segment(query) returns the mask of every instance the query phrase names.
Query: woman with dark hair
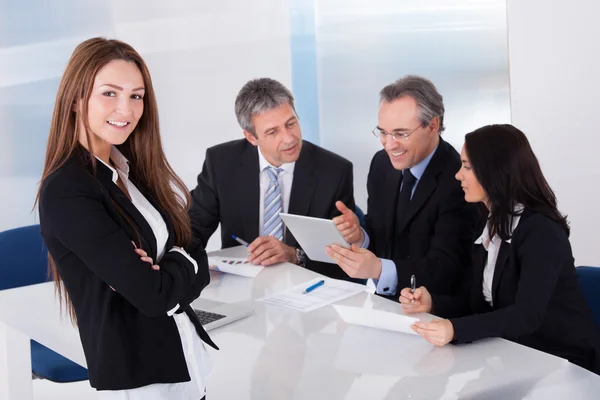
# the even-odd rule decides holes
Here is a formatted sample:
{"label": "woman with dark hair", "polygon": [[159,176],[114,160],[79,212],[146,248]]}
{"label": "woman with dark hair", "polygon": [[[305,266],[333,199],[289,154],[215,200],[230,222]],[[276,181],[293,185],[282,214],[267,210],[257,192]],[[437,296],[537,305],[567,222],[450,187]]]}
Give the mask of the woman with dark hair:
{"label": "woman with dark hair", "polygon": [[479,227],[473,249],[472,264],[463,289],[458,296],[431,295],[424,286],[412,292],[407,287],[401,291],[400,301],[406,313],[430,312],[446,319],[415,323],[412,329],[431,343],[442,347],[449,342],[462,343],[490,337],[501,337],[564,358],[596,373],[600,372],[600,337],[578,282],[569,240],[569,228],[566,218],[557,209],[556,197],[547,182],[526,137],[521,131],[510,125],[489,125],[467,134],[461,155],[462,167],[455,176],[461,183],[467,202],[480,203],[486,216]]}
{"label": "woman with dark hair", "polygon": [[45,164],[38,195],[41,231],[49,251],[50,270],[60,299],[65,303],[72,320],[78,326],[87,364],[91,386],[101,391],[103,399],[139,400],[144,399],[200,400],[205,394],[205,380],[211,370],[209,355],[203,343],[216,347],[202,327],[190,304],[209,282],[207,258],[202,246],[193,241],[188,213],[189,192],[167,162],[161,145],[157,104],[149,72],[141,56],[127,43],[94,37],[78,45],[70,58],[58,90],[48,140]]}

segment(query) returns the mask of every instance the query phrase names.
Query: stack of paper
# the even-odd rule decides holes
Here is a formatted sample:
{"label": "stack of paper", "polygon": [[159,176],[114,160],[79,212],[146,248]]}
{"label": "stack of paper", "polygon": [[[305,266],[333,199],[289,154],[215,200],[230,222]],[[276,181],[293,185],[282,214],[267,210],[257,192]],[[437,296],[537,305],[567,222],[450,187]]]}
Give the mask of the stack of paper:
{"label": "stack of paper", "polygon": [[237,275],[254,278],[261,272],[264,266],[251,264],[246,258],[232,257],[218,257],[208,257],[209,265],[209,269]]}

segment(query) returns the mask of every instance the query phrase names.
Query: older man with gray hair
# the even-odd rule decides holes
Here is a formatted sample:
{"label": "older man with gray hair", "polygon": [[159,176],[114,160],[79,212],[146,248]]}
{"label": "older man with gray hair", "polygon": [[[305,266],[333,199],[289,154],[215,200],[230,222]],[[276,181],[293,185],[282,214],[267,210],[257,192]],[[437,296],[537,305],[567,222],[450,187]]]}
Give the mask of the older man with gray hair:
{"label": "older man with gray hair", "polygon": [[302,139],[300,124],[294,105],[294,98],[288,89],[278,81],[266,77],[249,81],[242,87],[235,101],[235,113],[245,138],[217,145],[207,150],[202,171],[198,177],[197,186],[192,192],[192,205],[190,211],[193,234],[206,244],[220,223],[223,248],[240,245],[233,237],[248,241],[249,261],[266,266],[281,262],[292,262],[333,278],[350,279],[346,273],[333,264],[314,262],[308,259],[291,234],[286,231],[279,214],[281,212],[330,219],[339,214],[334,202],[341,201],[349,207],[354,208],[352,163],[343,158]]}
{"label": "older man with gray hair", "polygon": [[476,215],[474,207],[465,202],[461,184],[454,178],[461,165],[460,156],[454,148],[442,139],[441,134],[444,130],[444,100],[431,81],[421,77],[408,75],[381,89],[377,126],[371,131],[384,148],[376,153],[372,160],[367,182],[368,204],[365,230],[360,228],[357,217],[351,210],[340,205],[343,215],[334,219],[340,231],[353,246],[350,251],[335,245],[327,249],[328,253],[349,276],[357,278],[373,278],[377,286],[377,293],[398,300],[401,288],[417,285],[426,286],[433,293],[445,294],[455,292],[461,288],[464,269],[469,263],[472,230]]}

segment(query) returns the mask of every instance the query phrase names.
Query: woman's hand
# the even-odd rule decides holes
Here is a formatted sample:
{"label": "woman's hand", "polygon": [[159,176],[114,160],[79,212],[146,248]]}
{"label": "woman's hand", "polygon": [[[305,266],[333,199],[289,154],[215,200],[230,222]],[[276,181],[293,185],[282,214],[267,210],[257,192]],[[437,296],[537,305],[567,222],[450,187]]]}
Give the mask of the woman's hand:
{"label": "woman's hand", "polygon": [[443,346],[445,345],[454,339],[454,329],[451,321],[444,319],[439,320],[435,320],[431,322],[416,322],[411,327],[415,332],[421,336],[427,341],[437,346]]}
{"label": "woman's hand", "polygon": [[411,293],[411,288],[406,288],[402,289],[401,294],[399,301],[402,305],[404,312],[408,314],[413,313],[425,312],[427,313],[431,312],[432,308],[432,298],[430,294],[427,289],[423,286],[419,287],[421,288],[416,289],[414,293]]}
{"label": "woman's hand", "polygon": [[155,270],[160,270],[160,266],[154,264],[152,258],[148,256],[146,252],[142,249],[137,248],[137,247],[133,241],[132,243],[135,248],[135,253],[139,255],[141,260],[150,263],[152,269]]}

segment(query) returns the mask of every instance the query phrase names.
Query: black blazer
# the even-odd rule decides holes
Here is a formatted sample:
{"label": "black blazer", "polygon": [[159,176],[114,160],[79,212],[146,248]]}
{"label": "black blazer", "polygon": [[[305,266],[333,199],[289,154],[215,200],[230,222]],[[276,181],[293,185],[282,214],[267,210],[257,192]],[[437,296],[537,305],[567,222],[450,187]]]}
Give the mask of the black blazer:
{"label": "black blazer", "polygon": [[[157,254],[156,240],[150,226],[123,192],[112,181],[112,171],[100,162],[96,163],[97,171],[94,177],[87,151],[79,147],[66,164],[47,178],[42,187],[39,206],[41,231],[49,251],[57,266],[76,313],[79,331],[88,367],[90,384],[98,390],[117,390],[134,388],[156,383],[176,383],[190,380],[176,322],[165,313],[178,305],[190,318],[203,341],[216,348],[204,330],[190,306],[210,280],[206,255],[200,243],[191,245],[186,249],[199,266],[196,274],[190,260],[176,252],[167,252],[174,244],[174,231],[169,216],[163,213],[141,183],[131,174],[130,179],[162,215],[169,229],[169,237],[159,271],[155,271],[134,252],[133,241],[156,261]],[[121,209],[126,217],[122,217],[116,209]]]}
{"label": "black blazer", "polygon": [[[205,246],[220,222],[222,247],[226,248],[240,245],[230,236],[235,235],[249,242],[255,240],[259,234],[259,202],[260,194],[258,149],[245,139],[241,139],[217,145],[207,150],[202,170],[197,179],[198,185],[192,192],[193,203],[190,210],[193,232]],[[341,157],[309,142],[303,141],[301,152],[295,166],[288,213],[330,219],[340,214],[334,205],[337,200],[344,202],[350,209],[354,209],[353,182],[353,174],[352,163]],[[330,277],[340,279],[350,279],[346,273],[334,264],[309,261],[305,264],[307,268]],[[294,247],[300,247],[291,233],[287,230],[284,243]]]}
{"label": "black blazer", "polygon": [[[370,237],[370,249],[379,257],[393,260],[397,268],[398,284],[396,292],[389,294],[391,299],[398,300],[400,290],[405,287],[410,287],[410,275],[415,274],[417,286],[425,286],[433,293],[447,293],[456,292],[463,273],[464,265],[468,264],[471,237],[476,215],[474,206],[466,203],[460,183],[454,178],[461,165],[460,157],[454,148],[440,137],[440,142],[425,171],[417,185],[410,204],[409,213],[402,226],[395,226],[397,202],[402,178],[402,172],[394,168],[387,153],[383,150],[376,153],[371,163],[367,184],[368,194],[368,211],[366,217],[366,230]],[[402,246],[404,250],[403,254],[393,251],[395,246]],[[393,240],[398,236],[402,236],[399,244]]]}
{"label": "black blazer", "polygon": [[[455,330],[455,342],[460,343],[491,337],[501,337],[566,359],[585,368],[600,372],[600,336],[578,282],[571,249],[567,234],[560,225],[543,215],[526,208],[512,237],[510,242],[502,242],[495,267],[492,285],[493,308],[485,301],[482,292],[483,271],[487,260],[487,252],[481,243],[473,246],[471,271],[466,280],[462,295],[453,297],[433,295],[433,313],[441,317],[450,318]],[[477,235],[481,234],[484,224],[482,224]]]}

